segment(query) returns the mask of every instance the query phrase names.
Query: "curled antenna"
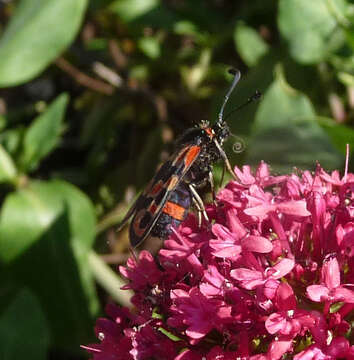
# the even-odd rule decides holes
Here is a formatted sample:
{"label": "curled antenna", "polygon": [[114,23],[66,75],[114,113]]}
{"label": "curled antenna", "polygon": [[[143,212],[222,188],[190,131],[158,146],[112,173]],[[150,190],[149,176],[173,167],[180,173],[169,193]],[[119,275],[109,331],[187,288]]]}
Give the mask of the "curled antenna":
{"label": "curled antenna", "polygon": [[229,72],[230,74],[234,75],[234,78],[229,90],[228,91],[224,98],[224,101],[221,107],[218,117],[218,123],[222,123],[223,121],[223,115],[224,109],[227,103],[230,96],[236,85],[240,79],[241,75],[240,71],[236,69],[230,69]]}
{"label": "curled antenna", "polygon": [[259,100],[262,96],[262,93],[258,90],[256,90],[254,94],[249,98],[248,98],[246,102],[237,107],[231,111],[225,116],[225,120],[230,117],[233,113],[239,110],[247,105],[252,102],[255,101]]}

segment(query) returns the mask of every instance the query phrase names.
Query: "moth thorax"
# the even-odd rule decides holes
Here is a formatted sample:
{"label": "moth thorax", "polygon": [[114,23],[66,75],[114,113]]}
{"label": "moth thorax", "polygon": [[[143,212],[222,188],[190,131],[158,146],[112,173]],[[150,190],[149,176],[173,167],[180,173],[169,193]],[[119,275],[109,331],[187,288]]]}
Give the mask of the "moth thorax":
{"label": "moth thorax", "polygon": [[213,129],[216,135],[216,137],[220,145],[230,136],[230,130],[226,122],[224,121],[220,122],[218,122],[214,125]]}

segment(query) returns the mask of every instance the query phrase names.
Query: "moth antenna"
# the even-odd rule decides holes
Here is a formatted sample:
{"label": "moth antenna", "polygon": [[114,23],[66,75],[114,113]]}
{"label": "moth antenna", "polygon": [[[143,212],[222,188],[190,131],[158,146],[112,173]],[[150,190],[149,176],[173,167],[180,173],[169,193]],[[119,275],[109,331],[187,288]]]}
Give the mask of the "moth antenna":
{"label": "moth antenna", "polygon": [[254,94],[249,98],[248,97],[247,101],[239,106],[232,110],[228,113],[226,115],[224,120],[225,120],[230,117],[230,115],[246,106],[250,103],[258,100],[262,97],[262,93],[258,90],[256,90]]}
{"label": "moth antenna", "polygon": [[224,98],[224,101],[221,107],[220,111],[218,115],[218,123],[222,123],[223,121],[223,115],[224,109],[228,101],[230,96],[241,77],[241,74],[239,70],[235,69],[230,69],[229,72],[230,74],[234,75],[234,78],[232,83],[229,89]]}

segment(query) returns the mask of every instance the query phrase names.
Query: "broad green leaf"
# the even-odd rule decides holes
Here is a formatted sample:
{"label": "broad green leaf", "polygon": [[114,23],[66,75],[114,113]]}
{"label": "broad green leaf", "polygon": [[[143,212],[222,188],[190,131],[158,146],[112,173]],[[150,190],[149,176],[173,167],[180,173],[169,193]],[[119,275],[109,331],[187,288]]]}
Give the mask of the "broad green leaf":
{"label": "broad green leaf", "polygon": [[3,360],[16,360],[20,359],[35,360],[43,360],[47,359],[47,354],[49,343],[49,332],[45,316],[42,311],[41,306],[37,299],[32,292],[27,289],[22,289],[4,310],[0,314],[0,358]]}
{"label": "broad green leaf", "polygon": [[275,170],[283,172],[291,171],[294,166],[301,168],[313,168],[318,160],[323,167],[332,169],[341,165],[343,159],[332,145],[327,135],[316,121],[316,115],[313,106],[307,97],[289,86],[285,81],[278,66],[277,77],[265,94],[263,99],[259,105],[249,146],[249,150],[247,162],[255,164],[263,160],[270,164]]}
{"label": "broad green leaf", "polygon": [[338,150],[345,154],[346,150],[346,144],[350,144],[350,151],[353,152],[354,150],[354,129],[350,127],[340,124],[336,123],[333,119],[322,117],[318,117],[317,120],[321,126],[327,133]]}
{"label": "broad green leaf", "polygon": [[16,175],[17,171],[15,166],[11,157],[0,143],[0,183],[5,182],[9,182],[13,181]]}
{"label": "broad green leaf", "polygon": [[268,52],[269,48],[268,44],[263,40],[256,30],[240,22],[236,26],[234,33],[234,40],[236,48],[243,61],[250,67],[257,65],[258,61]]}
{"label": "broad green leaf", "polygon": [[308,64],[320,62],[326,58],[330,50],[328,46],[329,40],[339,21],[341,21],[337,13],[342,7],[343,0],[310,0],[279,0],[278,25],[282,36],[288,41],[290,48],[290,52],[294,59],[301,63]]}
{"label": "broad green leaf", "polygon": [[23,148],[23,153],[20,159],[20,164],[25,171],[33,170],[38,166],[40,161],[56,147],[60,138],[61,130],[62,132],[64,114],[68,101],[68,95],[62,94],[47,108],[45,112],[36,118],[26,132],[24,137]]}
{"label": "broad green leaf", "polygon": [[95,235],[95,222],[94,209],[88,198],[72,185],[62,181],[52,181],[48,182],[34,181],[18,191],[7,196],[0,214],[0,260],[11,269],[10,273],[19,281],[32,289],[40,300],[49,322],[54,343],[58,346],[78,345],[87,339],[91,325],[92,314],[96,312],[98,305],[92,276],[88,264],[88,257]]}
{"label": "broad green leaf", "polygon": [[17,85],[25,82],[35,77],[41,72],[59,55],[69,46],[74,39],[81,24],[88,0],[21,0],[15,12],[0,41],[0,87],[5,87]]}
{"label": "broad green leaf", "polygon": [[128,22],[135,20],[139,17],[145,15],[151,11],[157,8],[160,4],[160,0],[117,0],[109,7],[113,12],[117,13],[122,20]]}

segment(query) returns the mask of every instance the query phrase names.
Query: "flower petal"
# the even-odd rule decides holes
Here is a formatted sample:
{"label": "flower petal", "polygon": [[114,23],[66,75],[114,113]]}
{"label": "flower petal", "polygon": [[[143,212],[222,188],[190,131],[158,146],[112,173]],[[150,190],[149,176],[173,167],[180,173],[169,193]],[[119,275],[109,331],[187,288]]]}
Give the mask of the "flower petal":
{"label": "flower petal", "polygon": [[243,249],[248,251],[262,253],[268,253],[272,251],[273,247],[271,241],[266,238],[261,236],[251,235],[241,240],[241,244]]}
{"label": "flower petal", "polygon": [[329,289],[326,287],[322,285],[310,285],[312,286],[308,286],[306,290],[307,294],[307,295],[312,301],[319,302],[325,301],[328,297],[329,293]]}

